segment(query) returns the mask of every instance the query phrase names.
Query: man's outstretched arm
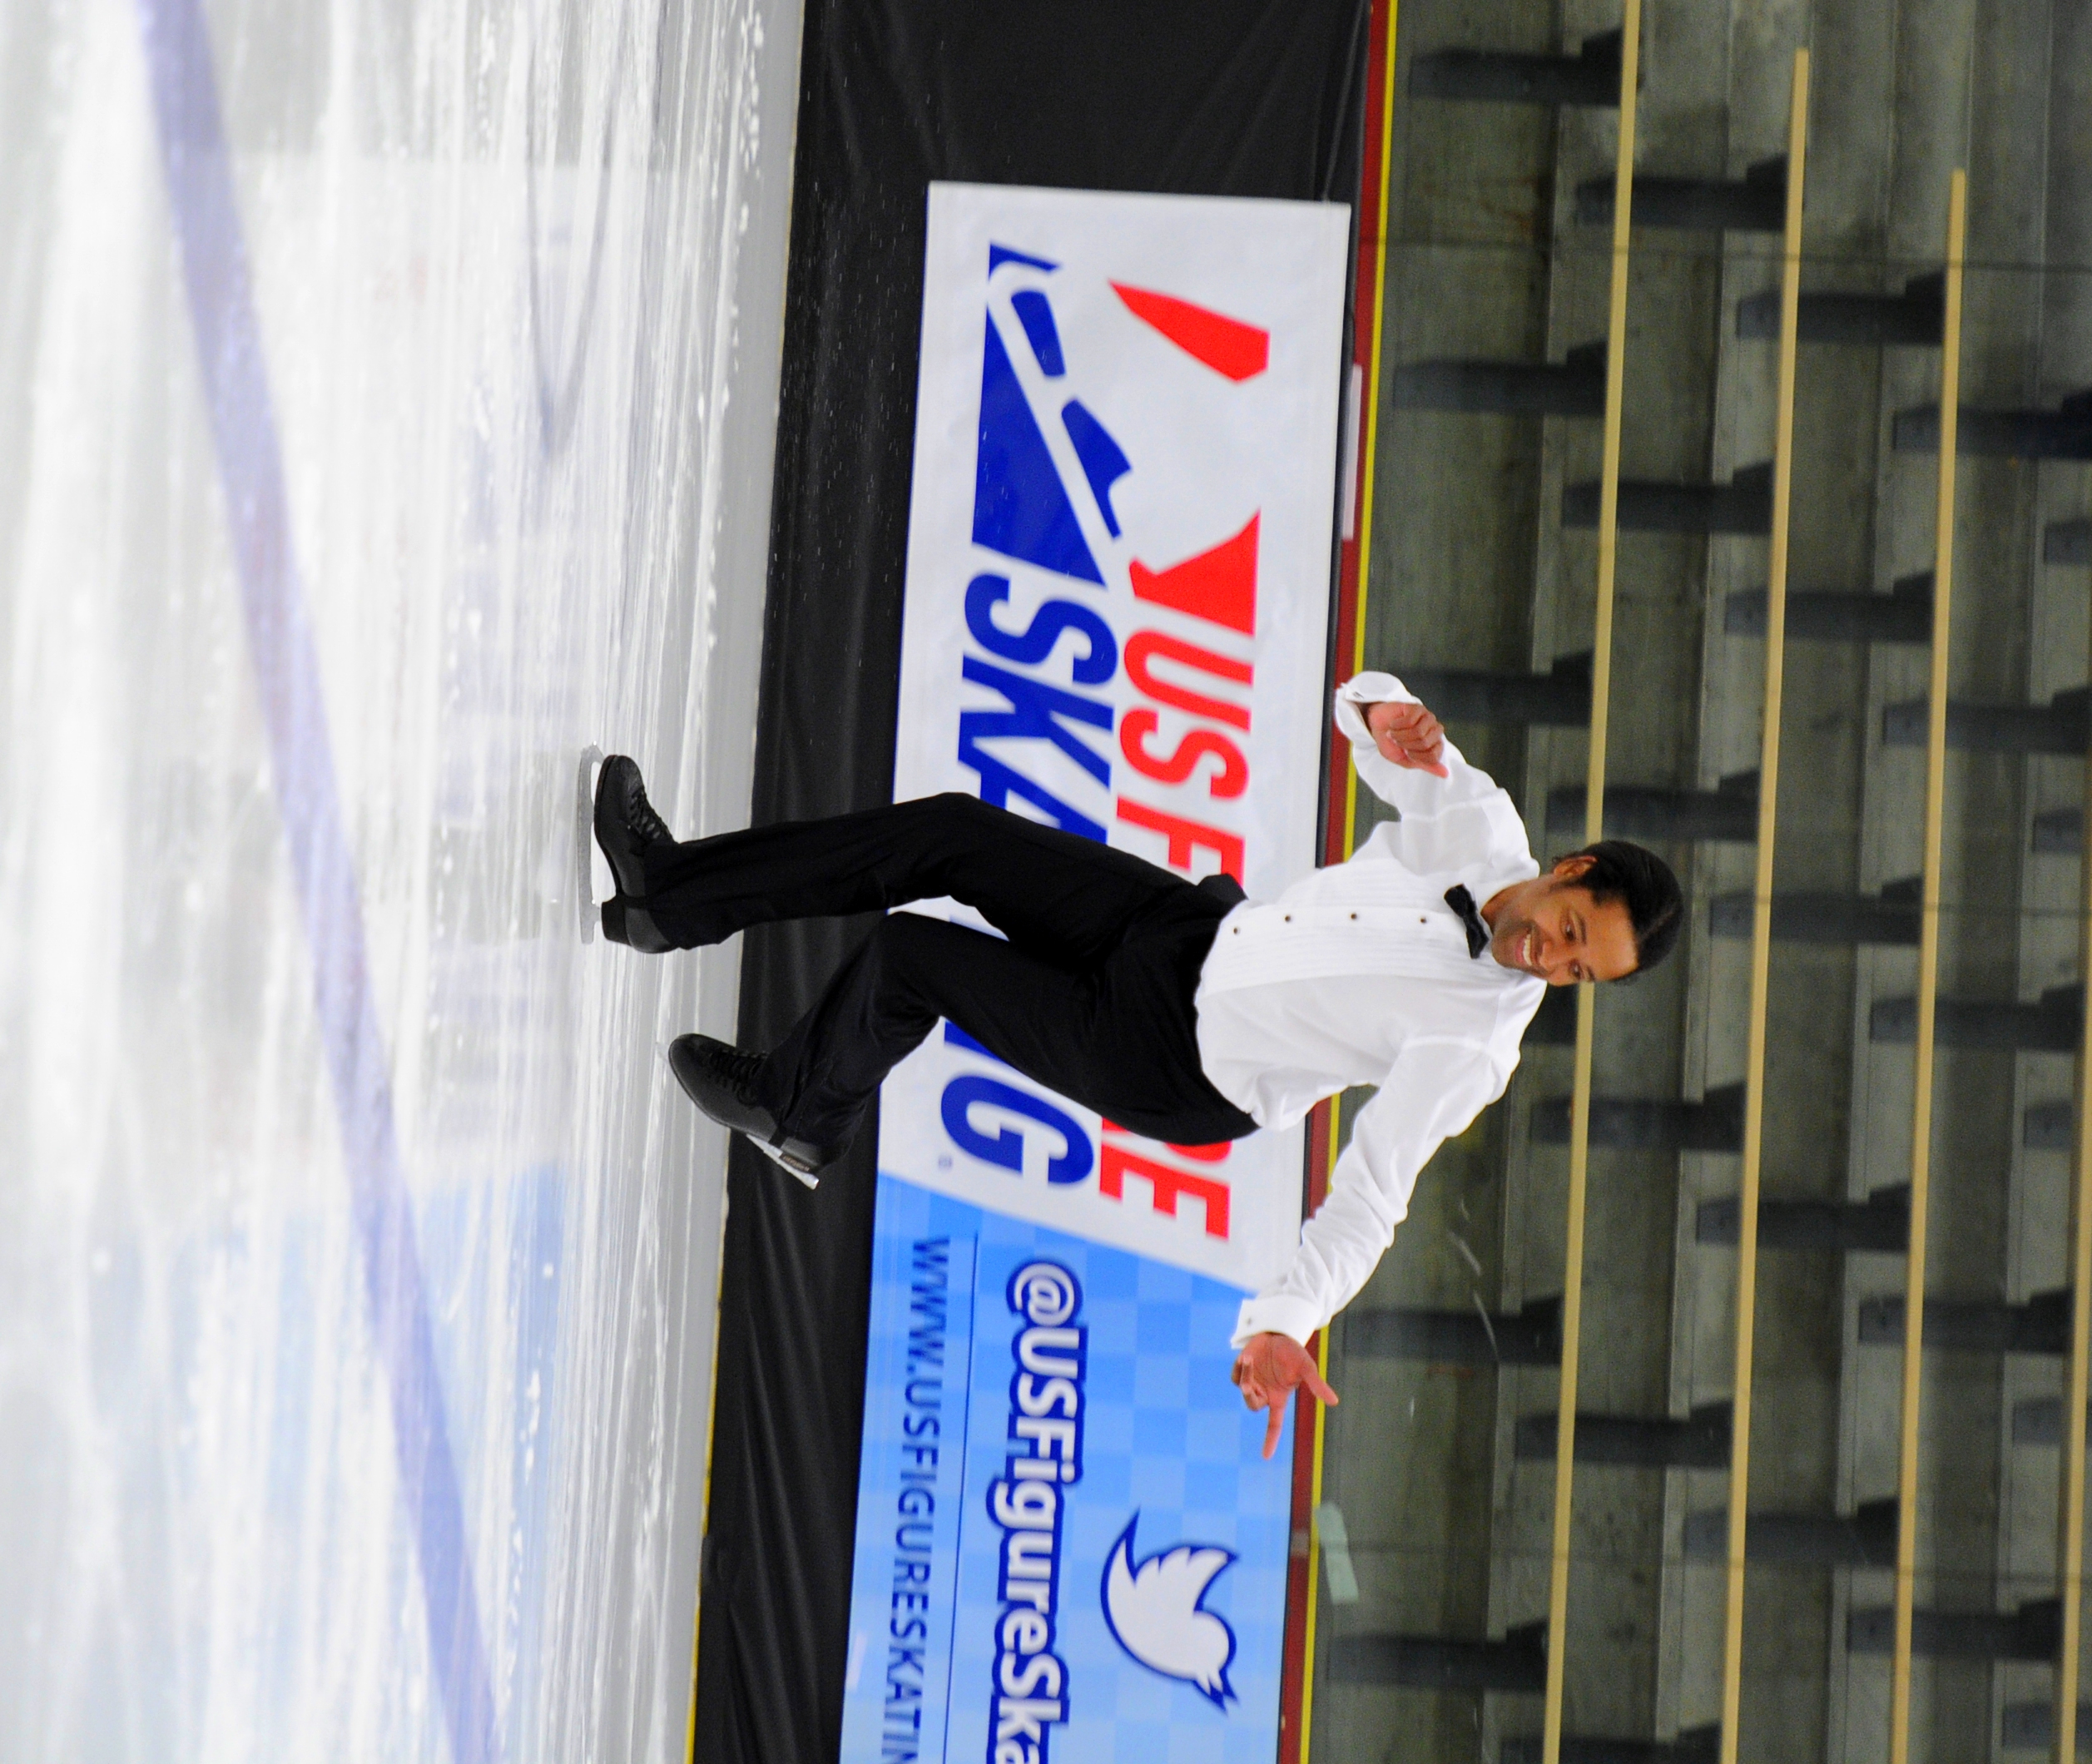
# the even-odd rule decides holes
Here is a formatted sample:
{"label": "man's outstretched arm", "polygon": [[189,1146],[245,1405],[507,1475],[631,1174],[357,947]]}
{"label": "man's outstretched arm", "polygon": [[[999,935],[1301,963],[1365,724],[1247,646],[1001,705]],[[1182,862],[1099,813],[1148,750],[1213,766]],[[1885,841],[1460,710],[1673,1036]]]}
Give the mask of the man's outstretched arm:
{"label": "man's outstretched arm", "polygon": [[1286,1271],[1242,1306],[1235,1340],[1240,1353],[1233,1375],[1250,1408],[1272,1410],[1266,1455],[1276,1446],[1285,1403],[1303,1382],[1322,1400],[1331,1400],[1304,1344],[1364,1286],[1404,1216],[1418,1172],[1446,1137],[1461,1131],[1504,1089],[1509,1076],[1472,1041],[1451,1037],[1415,1040],[1405,1048],[1380,1090],[1359,1113],[1321,1207],[1302,1227],[1299,1245]]}
{"label": "man's outstretched arm", "polygon": [[1446,739],[1438,719],[1393,675],[1369,671],[1357,674],[1336,691],[1334,719],[1351,745],[1353,764],[1361,783],[1400,812],[1400,822],[1384,825],[1373,836],[1412,869],[1425,875],[1479,865],[1500,868],[1531,863],[1525,829],[1510,796]]}

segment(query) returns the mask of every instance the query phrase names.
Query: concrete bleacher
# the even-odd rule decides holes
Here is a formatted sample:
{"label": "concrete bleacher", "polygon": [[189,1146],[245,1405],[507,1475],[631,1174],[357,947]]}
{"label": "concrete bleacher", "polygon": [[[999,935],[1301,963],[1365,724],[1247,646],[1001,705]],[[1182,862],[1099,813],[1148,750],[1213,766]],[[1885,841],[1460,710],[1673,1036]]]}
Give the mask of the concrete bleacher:
{"label": "concrete bleacher", "polygon": [[[1876,1764],[1889,1757],[1888,1656],[1943,285],[1940,275],[1949,171],[1970,173],[1931,1225],[1925,1313],[1911,1759],[2016,1758],[2051,1742],[2073,1081],[2081,1023],[2080,865],[2092,636],[2092,12],[1820,0],[1651,0],[1643,20],[1606,830],[1656,844],[1676,865],[1693,902],[1689,934],[1668,969],[1601,998],[1599,1008],[1563,1759],[1713,1759],[1718,1742],[1738,1156],[1773,446],[1775,338],[1789,57],[1806,43],[1813,58],[1747,1534],[1741,1757]],[[1543,857],[1581,842],[1617,82],[1618,8],[1536,0],[1406,0],[1400,12],[1367,655],[1443,705],[1453,736],[1519,800]],[[1508,1097],[1442,1152],[1420,1182],[1393,1251],[1332,1335],[1324,1491],[1346,1515],[1356,1601],[1321,1604],[1311,1757],[1318,1762],[1539,1760],[1573,1013],[1550,999]]]}

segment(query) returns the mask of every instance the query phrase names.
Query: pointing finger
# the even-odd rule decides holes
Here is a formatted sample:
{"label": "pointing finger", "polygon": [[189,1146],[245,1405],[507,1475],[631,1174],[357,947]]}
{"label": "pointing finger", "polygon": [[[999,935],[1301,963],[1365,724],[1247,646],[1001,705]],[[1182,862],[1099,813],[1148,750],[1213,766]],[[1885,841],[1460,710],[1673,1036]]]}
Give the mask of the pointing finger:
{"label": "pointing finger", "polygon": [[1262,1457],[1268,1461],[1273,1456],[1282,1430],[1286,1405],[1283,1400],[1274,1400],[1270,1405],[1267,1431],[1262,1449]]}

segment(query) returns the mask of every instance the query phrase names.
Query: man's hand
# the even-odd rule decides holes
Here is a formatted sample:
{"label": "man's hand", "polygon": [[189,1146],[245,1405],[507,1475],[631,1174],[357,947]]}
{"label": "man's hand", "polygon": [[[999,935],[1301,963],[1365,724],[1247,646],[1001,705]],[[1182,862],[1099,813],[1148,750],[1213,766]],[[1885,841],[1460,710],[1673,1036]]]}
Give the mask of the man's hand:
{"label": "man's hand", "polygon": [[1271,1459],[1281,1434],[1285,1414],[1298,1387],[1305,1384],[1312,1395],[1326,1405],[1336,1405],[1340,1399],[1320,1375],[1315,1360],[1300,1344],[1283,1334],[1266,1332],[1252,1336],[1239,1355],[1231,1375],[1249,1410],[1266,1409],[1269,1414],[1262,1456]]}
{"label": "man's hand", "polygon": [[1438,719],[1420,703],[1389,701],[1362,706],[1365,721],[1379,752],[1391,761],[1405,768],[1424,770],[1442,778],[1449,775],[1442,761],[1445,743],[1442,726]]}

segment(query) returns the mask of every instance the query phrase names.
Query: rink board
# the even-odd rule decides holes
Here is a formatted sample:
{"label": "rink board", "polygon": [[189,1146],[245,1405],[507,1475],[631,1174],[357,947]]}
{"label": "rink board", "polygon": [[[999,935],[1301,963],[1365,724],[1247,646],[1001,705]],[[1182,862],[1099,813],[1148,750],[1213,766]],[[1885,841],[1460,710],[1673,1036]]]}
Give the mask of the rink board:
{"label": "rink board", "polygon": [[[1312,866],[1321,766],[1349,216],[1341,205],[934,185],[930,191],[894,796],[959,790],[1201,879],[1222,870],[1266,899]],[[1286,1541],[1285,1459],[1261,1459],[1262,1430],[1227,1380],[1238,1303],[1283,1267],[1298,1235],[1303,1155],[1299,1128],[1208,1148],[1165,1146],[1132,1135],[1034,1083],[948,1024],[891,1074],[882,1094],[876,1244],[842,1759],[1044,1764],[1050,1758],[1271,1757],[1277,1740]],[[1044,1321],[1034,1301],[1060,1279],[1080,1302],[1067,1320]],[[969,909],[943,900],[915,909],[984,929]]]}

